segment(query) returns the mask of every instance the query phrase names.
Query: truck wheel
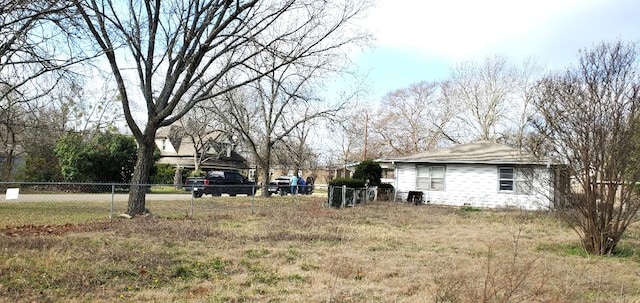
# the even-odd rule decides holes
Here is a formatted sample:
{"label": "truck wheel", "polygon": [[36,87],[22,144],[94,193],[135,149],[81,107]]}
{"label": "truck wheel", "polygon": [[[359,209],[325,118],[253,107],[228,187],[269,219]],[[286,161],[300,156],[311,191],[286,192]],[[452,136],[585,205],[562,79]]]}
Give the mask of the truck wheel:
{"label": "truck wheel", "polygon": [[194,192],[193,195],[195,198],[199,198],[202,197],[203,194],[200,192]]}
{"label": "truck wheel", "polygon": [[285,196],[286,194],[284,190],[282,189],[278,189],[278,194],[281,196]]}

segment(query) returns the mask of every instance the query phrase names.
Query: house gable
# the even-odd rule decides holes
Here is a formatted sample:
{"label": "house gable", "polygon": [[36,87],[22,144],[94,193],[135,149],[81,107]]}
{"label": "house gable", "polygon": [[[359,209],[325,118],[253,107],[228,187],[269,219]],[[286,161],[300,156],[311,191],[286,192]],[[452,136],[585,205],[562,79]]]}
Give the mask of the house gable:
{"label": "house gable", "polygon": [[160,153],[160,158],[157,163],[163,163],[178,167],[189,168],[195,168],[194,159],[197,156],[204,160],[200,165],[201,170],[241,170],[249,168],[246,163],[246,159],[236,152],[233,145],[218,132],[210,134],[204,137],[204,152],[196,155],[197,151],[196,147],[189,137],[182,132],[179,127],[173,126],[159,129],[156,138],[156,145]]}

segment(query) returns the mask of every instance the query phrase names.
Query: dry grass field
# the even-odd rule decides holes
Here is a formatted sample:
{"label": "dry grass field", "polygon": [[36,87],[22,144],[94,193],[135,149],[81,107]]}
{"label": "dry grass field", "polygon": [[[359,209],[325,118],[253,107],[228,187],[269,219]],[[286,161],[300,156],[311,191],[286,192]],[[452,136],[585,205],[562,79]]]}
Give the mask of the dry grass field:
{"label": "dry grass field", "polygon": [[334,209],[324,206],[324,197],[277,197],[261,199],[219,197],[197,199],[193,217],[188,217],[186,207],[173,205],[171,201],[147,203],[154,215],[132,219],[104,220],[104,207],[89,202],[72,204],[61,202],[0,203],[0,218],[4,227],[0,232],[0,302],[640,302],[640,228],[633,226],[621,243],[617,255],[608,257],[590,257],[583,254],[573,231],[550,214],[513,211],[497,211],[408,205],[404,203],[377,202],[346,209]]}

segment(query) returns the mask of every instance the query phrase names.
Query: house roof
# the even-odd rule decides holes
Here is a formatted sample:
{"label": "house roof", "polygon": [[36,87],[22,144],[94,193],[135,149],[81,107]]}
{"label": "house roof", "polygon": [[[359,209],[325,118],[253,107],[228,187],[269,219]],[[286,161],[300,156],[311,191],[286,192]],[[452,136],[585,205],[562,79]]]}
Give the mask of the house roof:
{"label": "house roof", "polygon": [[[190,138],[186,134],[181,126],[172,125],[159,128],[156,133],[156,139],[168,139],[178,155],[192,155],[196,152],[196,148]],[[214,131],[203,135],[200,139],[204,141],[210,141],[214,143],[220,145],[218,144],[226,140],[222,137],[223,133],[219,131]]]}
{"label": "house roof", "polygon": [[[217,170],[228,170],[247,169],[252,168],[244,162],[229,160],[213,159],[209,159],[199,164],[201,169],[206,170],[216,169]],[[157,163],[169,164],[175,166],[190,168],[194,168],[194,161],[192,156],[165,156],[158,159]]]}
{"label": "house roof", "polygon": [[539,158],[530,154],[514,148],[489,141],[479,141],[473,143],[457,145],[457,146],[430,151],[393,159],[388,159],[388,161],[399,163],[457,163],[480,164],[536,164],[543,165],[552,164],[551,160],[547,158]]}
{"label": "house roof", "polygon": [[201,154],[202,162],[200,165],[203,169],[244,169],[249,168],[244,157],[234,150],[231,144],[223,141],[222,132],[217,131],[209,133],[201,138],[205,145],[201,147],[202,151],[197,151],[193,141],[183,132],[179,126],[171,126],[158,129],[156,136],[156,140],[168,139],[174,151],[168,152],[160,149],[160,158],[157,163],[165,163],[185,167],[194,167],[194,155],[197,153]]}

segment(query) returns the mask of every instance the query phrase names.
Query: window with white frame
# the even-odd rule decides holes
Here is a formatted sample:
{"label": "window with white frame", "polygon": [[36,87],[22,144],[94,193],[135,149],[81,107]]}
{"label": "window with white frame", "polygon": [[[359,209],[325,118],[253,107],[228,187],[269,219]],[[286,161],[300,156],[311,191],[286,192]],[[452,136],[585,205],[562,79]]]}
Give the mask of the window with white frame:
{"label": "window with white frame", "polygon": [[515,173],[515,169],[512,167],[500,167],[498,168],[499,176],[499,191],[513,191],[514,187]]}
{"label": "window with white frame", "polygon": [[444,180],[445,176],[444,171],[444,166],[434,166],[418,165],[417,168],[416,188],[426,190],[444,190]]}
{"label": "window with white frame", "polygon": [[533,170],[530,168],[519,168],[516,170],[515,187],[515,194],[531,194],[532,188]]}
{"label": "window with white frame", "polygon": [[526,173],[530,171],[526,169],[517,169],[513,167],[498,167],[499,182],[498,186],[500,192],[512,192],[516,194],[530,194],[531,190],[531,176]]}

